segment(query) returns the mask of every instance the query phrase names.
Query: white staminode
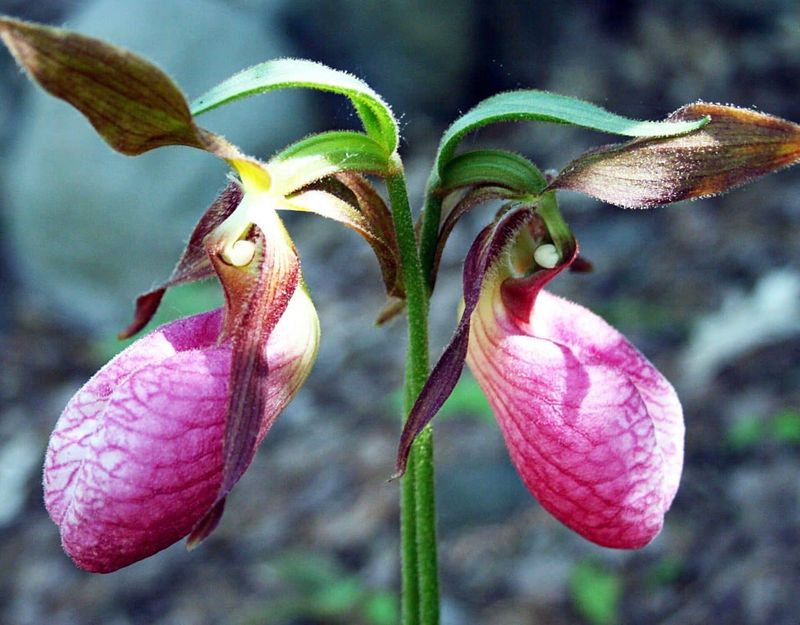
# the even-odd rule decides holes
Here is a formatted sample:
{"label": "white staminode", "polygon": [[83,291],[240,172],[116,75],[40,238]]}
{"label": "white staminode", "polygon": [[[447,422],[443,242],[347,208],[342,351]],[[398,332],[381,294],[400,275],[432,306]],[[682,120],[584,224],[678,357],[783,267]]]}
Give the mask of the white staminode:
{"label": "white staminode", "polygon": [[222,251],[222,255],[226,262],[234,266],[241,267],[250,263],[255,254],[256,247],[255,243],[244,238],[255,223],[261,230],[266,232],[268,228],[274,228],[276,224],[282,227],[275,213],[275,197],[265,191],[244,192],[242,199],[237,207],[214,232],[216,237],[225,241]]}
{"label": "white staminode", "polygon": [[230,248],[227,254],[227,260],[234,266],[238,267],[247,265],[253,259],[255,252],[255,245],[252,241],[244,240],[238,240]]}
{"label": "white staminode", "polygon": [[534,259],[537,264],[543,268],[552,269],[559,263],[560,257],[557,248],[552,244],[543,244],[534,251]]}

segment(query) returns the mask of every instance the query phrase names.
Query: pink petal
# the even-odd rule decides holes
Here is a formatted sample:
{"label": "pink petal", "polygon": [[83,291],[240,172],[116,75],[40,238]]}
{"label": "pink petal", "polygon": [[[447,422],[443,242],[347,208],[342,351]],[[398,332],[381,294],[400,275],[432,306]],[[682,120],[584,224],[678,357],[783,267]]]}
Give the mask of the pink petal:
{"label": "pink petal", "polygon": [[533,317],[534,334],[568,345],[578,358],[588,364],[603,364],[621,371],[635,386],[646,405],[654,426],[657,442],[665,463],[664,482],[665,496],[670,504],[678,490],[683,465],[684,425],[682,408],[678,396],[670,383],[623,335],[598,316],[579,305],[545,292],[536,301],[536,313]]}
{"label": "pink petal", "polygon": [[681,471],[683,431],[682,412],[674,390],[658,371],[619,333],[588,310],[542,291],[537,298],[531,322],[522,328],[505,315],[499,298],[487,299],[474,315],[467,361],[490,402],[500,424],[513,461],[527,487],[556,518],[593,542],[609,547],[634,548],[648,544],[660,531],[665,513],[675,495]]}
{"label": "pink petal", "polygon": [[[81,568],[95,572],[113,571],[159,551],[188,534],[214,503],[223,477],[223,445],[231,356],[230,343],[216,346],[222,315],[220,310],[168,323],[132,345],[99,371],[69,402],[51,437],[44,466],[45,505],[59,528],[65,550]],[[257,438],[260,443],[278,413],[286,406],[307,376],[316,355],[319,330],[315,311],[307,295],[299,289],[272,333],[265,349],[270,372],[265,387],[266,407]]]}
{"label": "pink petal", "polygon": [[133,373],[145,367],[158,364],[182,351],[194,348],[200,349],[213,346],[219,333],[222,317],[222,310],[183,319],[162,326],[133,344],[109,362],[83,386],[70,401],[56,424],[46,455],[44,477],[45,506],[56,524],[60,524],[74,488],[74,481],[80,470],[86,454],[89,440],[102,425],[101,418],[116,387]]}
{"label": "pink petal", "polygon": [[221,477],[222,461],[221,440],[225,418],[227,380],[230,367],[230,348],[210,348],[179,353],[157,364],[143,367],[123,380],[109,398],[97,428],[85,442],[83,460],[68,493],[68,503],[59,525],[65,550],[81,568],[93,571],[115,570],[165,548],[188,533],[196,522],[213,504]]}

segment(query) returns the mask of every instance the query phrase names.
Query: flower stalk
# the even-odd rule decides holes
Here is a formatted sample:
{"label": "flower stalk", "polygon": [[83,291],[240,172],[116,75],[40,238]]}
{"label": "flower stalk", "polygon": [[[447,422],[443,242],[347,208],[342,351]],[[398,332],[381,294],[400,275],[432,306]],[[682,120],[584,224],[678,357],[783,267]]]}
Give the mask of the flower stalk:
{"label": "flower stalk", "polygon": [[[419,437],[412,451],[408,469],[402,480],[401,540],[403,596],[402,611],[402,625],[436,625],[439,621],[438,563],[436,535],[432,429],[428,428]],[[397,157],[396,172],[387,177],[386,182],[400,252],[401,266],[406,292],[406,302],[408,318],[408,348],[404,397],[404,411],[408,414],[427,379],[429,366],[428,349],[428,293],[421,265],[402,165]]]}

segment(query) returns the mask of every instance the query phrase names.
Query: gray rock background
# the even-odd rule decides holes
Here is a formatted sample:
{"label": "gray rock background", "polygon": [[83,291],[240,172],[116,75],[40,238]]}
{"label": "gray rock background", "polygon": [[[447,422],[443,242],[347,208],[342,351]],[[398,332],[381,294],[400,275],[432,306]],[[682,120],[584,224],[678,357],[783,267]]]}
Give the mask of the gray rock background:
{"label": "gray rock background", "polygon": [[[193,222],[224,183],[225,168],[205,154],[175,148],[132,159],[112,154],[76,113],[35,90],[0,53],[0,569],[0,624],[155,624],[384,625],[398,590],[397,484],[386,484],[399,428],[390,397],[401,381],[404,332],[401,322],[380,330],[369,324],[382,303],[379,278],[368,248],[353,234],[313,218],[289,218],[323,324],[321,358],[305,388],[281,418],[231,500],[221,528],[202,548],[188,555],[180,544],[111,576],[94,576],[77,571],[60,551],[56,529],[43,511],[38,470],[48,434],[67,399],[102,362],[97,345],[127,321],[132,296],[167,276]],[[571,580],[588,563],[621,583],[617,623],[796,625],[800,620],[796,591],[800,581],[800,432],[800,336],[797,295],[800,267],[800,169],[773,176],[720,198],[648,211],[622,211],[567,193],[561,204],[596,272],[562,277],[552,287],[604,315],[625,333],[673,380],[683,398],[688,428],[685,478],[662,535],[647,549],[629,554],[595,548],[554,522],[527,494],[510,466],[497,427],[469,411],[439,421],[437,443],[444,624],[593,624],[572,597]],[[699,0],[530,3],[399,3],[221,0],[0,2],[0,11],[68,26],[138,50],[162,66],[193,97],[236,70],[274,56],[304,56],[355,72],[391,101],[403,124],[405,158],[413,193],[418,198],[440,133],[457,114],[497,90],[531,86],[583,97],[630,116],[657,119],[693,99],[734,102],[800,121],[800,6],[790,1]],[[345,100],[289,91],[242,102],[207,116],[206,125],[261,156],[308,132],[356,123]],[[559,127],[508,125],[483,131],[474,141],[525,151],[544,168],[558,168],[586,148],[610,138]],[[434,354],[452,331],[464,252],[488,215],[477,212],[460,225],[447,251],[433,306]],[[191,303],[185,295],[169,305],[173,311]]]}

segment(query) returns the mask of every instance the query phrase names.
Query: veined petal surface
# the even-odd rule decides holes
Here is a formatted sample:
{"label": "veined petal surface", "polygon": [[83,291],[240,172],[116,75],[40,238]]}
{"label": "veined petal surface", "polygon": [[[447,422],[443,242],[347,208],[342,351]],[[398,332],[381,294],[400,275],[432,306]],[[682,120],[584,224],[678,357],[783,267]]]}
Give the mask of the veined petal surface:
{"label": "veined petal surface", "polygon": [[486,297],[473,315],[467,362],[487,396],[500,425],[515,466],[530,492],[560,521],[593,542],[613,548],[639,548],[649,543],[661,530],[664,515],[676,494],[682,466],[684,428],[680,404],[670,384],[622,335],[590,311],[541,290],[527,325],[508,315],[497,290],[495,297]]}
{"label": "veined petal surface", "polygon": [[[110,572],[149,556],[186,536],[215,503],[223,475],[223,443],[231,363],[231,343],[217,344],[222,322],[221,309],[169,323],[133,344],[98,372],[69,402],[51,437],[44,466],[45,503],[52,519],[60,528],[64,549],[80,567],[93,572]],[[270,374],[265,387],[266,403],[257,440],[260,444],[274,420],[304,382],[316,356],[319,332],[315,309],[304,290],[298,289],[265,345]]]}

